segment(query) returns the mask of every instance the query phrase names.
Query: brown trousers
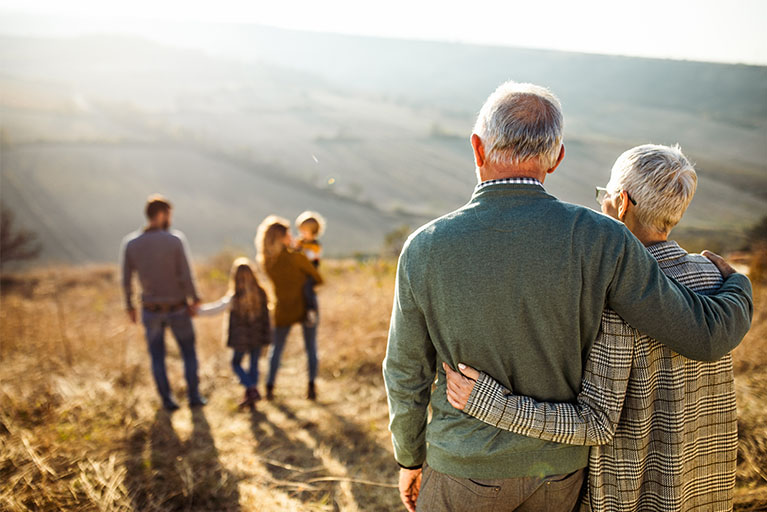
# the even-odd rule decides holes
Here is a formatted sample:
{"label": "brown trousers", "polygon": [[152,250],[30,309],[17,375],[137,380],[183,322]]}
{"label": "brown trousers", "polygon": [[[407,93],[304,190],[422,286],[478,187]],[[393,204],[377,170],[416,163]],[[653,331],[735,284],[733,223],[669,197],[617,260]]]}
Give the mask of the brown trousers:
{"label": "brown trousers", "polygon": [[417,512],[458,512],[462,511],[481,512],[539,512],[572,512],[577,506],[584,480],[586,470],[582,469],[570,474],[544,477],[530,477],[484,480],[460,478],[441,473],[427,466],[424,470],[422,483],[417,503]]}

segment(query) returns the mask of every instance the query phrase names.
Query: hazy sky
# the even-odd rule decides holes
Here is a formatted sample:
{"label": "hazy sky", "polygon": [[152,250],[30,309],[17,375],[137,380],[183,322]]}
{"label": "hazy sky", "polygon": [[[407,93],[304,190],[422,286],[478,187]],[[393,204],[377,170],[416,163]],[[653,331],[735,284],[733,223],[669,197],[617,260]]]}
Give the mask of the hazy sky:
{"label": "hazy sky", "polygon": [[403,38],[431,39],[654,57],[713,61],[767,64],[767,37],[764,25],[767,21],[767,0],[550,0],[546,1],[470,0],[459,2],[447,0],[388,0],[375,2],[358,0],[275,0],[267,2],[248,0],[117,0],[0,0],[0,7],[19,11],[64,14],[80,17],[148,18],[180,21],[193,20],[263,24],[297,29]]}

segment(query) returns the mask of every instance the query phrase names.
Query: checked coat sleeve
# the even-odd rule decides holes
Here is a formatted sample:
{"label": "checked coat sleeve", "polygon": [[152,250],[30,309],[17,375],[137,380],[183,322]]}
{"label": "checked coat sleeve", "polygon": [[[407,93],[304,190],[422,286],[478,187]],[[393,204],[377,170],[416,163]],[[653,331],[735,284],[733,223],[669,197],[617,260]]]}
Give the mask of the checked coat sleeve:
{"label": "checked coat sleeve", "polygon": [[580,445],[599,445],[608,443],[612,440],[622,409],[632,365],[635,341],[638,333],[611,310],[604,310],[602,317],[601,328],[587,361],[582,382],[582,388],[575,403],[540,402],[530,397],[515,395],[485,373],[481,373],[465,407],[464,412],[484,422],[504,430],[553,442]]}

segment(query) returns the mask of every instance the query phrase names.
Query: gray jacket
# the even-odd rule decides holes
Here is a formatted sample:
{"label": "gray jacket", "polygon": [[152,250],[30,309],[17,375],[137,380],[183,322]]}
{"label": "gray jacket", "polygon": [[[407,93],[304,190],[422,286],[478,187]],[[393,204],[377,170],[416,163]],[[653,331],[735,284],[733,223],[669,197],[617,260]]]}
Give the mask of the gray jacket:
{"label": "gray jacket", "polygon": [[122,281],[127,309],[133,309],[132,299],[133,291],[132,279],[134,272],[138,274],[142,289],[142,302],[149,304],[178,304],[190,299],[197,301],[198,297],[190,266],[185,236],[180,231],[172,230],[149,229],[145,231],[131,233],[124,239],[121,253],[122,267]]}

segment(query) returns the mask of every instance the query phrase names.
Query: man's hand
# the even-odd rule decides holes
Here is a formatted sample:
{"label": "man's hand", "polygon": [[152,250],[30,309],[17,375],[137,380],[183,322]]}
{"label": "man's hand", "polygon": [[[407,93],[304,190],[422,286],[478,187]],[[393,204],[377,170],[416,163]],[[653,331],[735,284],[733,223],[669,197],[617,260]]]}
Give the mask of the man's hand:
{"label": "man's hand", "polygon": [[731,275],[737,272],[734,268],[730,265],[720,256],[714,253],[707,250],[704,250],[701,254],[708,259],[714,263],[719,270],[722,275],[725,279]]}
{"label": "man's hand", "polygon": [[450,366],[443,362],[443,367],[446,373],[447,381],[447,397],[450,404],[458,410],[463,410],[466,406],[476,381],[479,377],[479,372],[473,368],[462,364],[458,365],[461,373],[454,371]]}
{"label": "man's hand", "polygon": [[414,469],[405,469],[400,469],[399,486],[400,496],[403,503],[409,512],[416,512],[416,505],[421,486],[422,476],[422,468]]}
{"label": "man's hand", "polygon": [[137,313],[135,309],[128,309],[127,312],[129,319],[130,322],[134,324],[137,323]]}
{"label": "man's hand", "polygon": [[198,299],[193,302],[189,307],[188,305],[188,310],[190,317],[194,317],[197,316],[201,303],[202,302]]}

